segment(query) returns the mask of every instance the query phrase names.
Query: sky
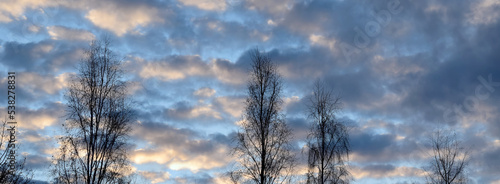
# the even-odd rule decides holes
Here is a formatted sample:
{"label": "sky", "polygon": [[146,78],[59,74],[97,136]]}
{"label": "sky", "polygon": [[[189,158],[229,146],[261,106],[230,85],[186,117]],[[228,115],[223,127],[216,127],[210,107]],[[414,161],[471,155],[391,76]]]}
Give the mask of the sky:
{"label": "sky", "polygon": [[[235,159],[231,157],[232,138],[238,130],[238,123],[242,119],[250,62],[248,51],[258,48],[275,62],[284,81],[283,110],[287,123],[293,130],[293,145],[298,158],[303,161],[305,156],[301,151],[310,123],[306,116],[307,104],[314,80],[321,79],[342,98],[343,108],[336,116],[350,126],[350,141],[352,150],[349,156],[349,169],[354,179],[353,183],[420,183],[424,181],[422,167],[430,161],[428,139],[433,131],[440,129],[455,130],[464,147],[469,148],[471,158],[467,171],[472,183],[500,184],[500,68],[500,0],[445,0],[441,1],[421,0],[330,0],[326,1],[306,0],[105,0],[1,0],[0,8],[0,91],[7,91],[7,72],[16,71],[16,113],[19,123],[18,142],[22,155],[26,156],[27,167],[35,170],[34,179],[41,182],[50,182],[48,169],[57,150],[57,138],[61,136],[66,106],[64,95],[68,83],[91,40],[109,36],[112,50],[122,58],[125,77],[130,83],[129,91],[137,116],[130,133],[131,148],[129,158],[140,183],[225,183],[224,173],[235,167]],[[0,100],[0,113],[6,115],[7,93]],[[297,167],[297,174],[302,173],[306,165],[302,162]]]}

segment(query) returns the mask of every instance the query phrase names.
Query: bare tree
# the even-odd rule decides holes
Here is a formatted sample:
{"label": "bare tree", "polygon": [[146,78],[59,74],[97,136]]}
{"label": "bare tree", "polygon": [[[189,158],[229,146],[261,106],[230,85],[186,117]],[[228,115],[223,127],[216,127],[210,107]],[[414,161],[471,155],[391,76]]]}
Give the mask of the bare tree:
{"label": "bare tree", "polygon": [[102,41],[93,41],[85,54],[85,58],[81,61],[78,74],[70,83],[65,96],[67,100],[67,119],[63,125],[67,134],[61,138],[59,154],[54,157],[55,164],[53,171],[56,183],[85,183],[89,184],[110,183],[123,183],[127,182],[126,174],[130,168],[126,153],[127,149],[126,139],[133,119],[133,114],[126,94],[126,82],[122,81],[123,72],[121,68],[121,62],[109,47],[110,42],[107,38]]}
{"label": "bare tree", "polygon": [[[31,183],[33,175],[32,169],[25,168],[26,158],[18,159],[12,157],[18,150],[18,144],[12,144],[11,140],[11,134],[10,125],[8,125],[6,120],[2,121],[0,136],[0,183],[22,184],[26,184]],[[12,171],[10,166],[14,166],[14,169]],[[11,161],[15,161],[15,163],[10,163]],[[17,132],[17,129],[13,130]]]}
{"label": "bare tree", "polygon": [[469,153],[465,148],[461,146],[461,142],[457,138],[456,134],[442,131],[438,129],[433,135],[430,141],[432,148],[432,160],[429,164],[424,170],[426,170],[427,178],[426,176],[428,182],[434,184],[460,184],[467,183],[468,179],[466,176],[466,168],[468,164],[469,158]]}
{"label": "bare tree", "polygon": [[325,88],[325,84],[318,80],[317,80],[314,85],[312,97],[310,97],[310,104],[308,110],[309,118],[311,121],[311,129],[309,134],[307,143],[308,155],[308,164],[307,183],[322,184],[326,183],[339,184],[349,183],[349,173],[346,166],[350,149],[348,130],[346,126],[336,118],[336,114],[341,108],[340,98],[334,95],[332,91]]}
{"label": "bare tree", "polygon": [[233,184],[238,184],[241,180],[241,176],[242,178],[241,172],[235,171],[230,171],[226,173],[227,176],[229,180],[229,182]]}
{"label": "bare tree", "polygon": [[241,125],[242,130],[237,135],[237,144],[233,152],[239,159],[240,164],[243,168],[241,172],[244,178],[247,178],[256,183],[263,184],[282,183],[289,179],[291,169],[294,163],[294,156],[291,151],[291,147],[290,143],[291,137],[291,131],[284,121],[284,116],[280,113],[282,104],[282,81],[275,65],[268,56],[260,53],[257,48],[251,53],[252,65],[251,76],[248,87],[248,96],[246,100],[246,106],[243,123]]}

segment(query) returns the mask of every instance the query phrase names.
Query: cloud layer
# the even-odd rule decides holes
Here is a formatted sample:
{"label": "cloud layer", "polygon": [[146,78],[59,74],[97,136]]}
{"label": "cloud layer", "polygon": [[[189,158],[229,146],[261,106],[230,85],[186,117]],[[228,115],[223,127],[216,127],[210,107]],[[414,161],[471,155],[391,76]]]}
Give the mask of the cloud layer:
{"label": "cloud layer", "polygon": [[[235,163],[230,154],[233,138],[243,114],[250,61],[248,50],[260,48],[275,61],[284,80],[284,110],[287,122],[294,131],[294,143],[298,157],[305,161],[300,151],[310,126],[306,111],[313,81],[322,78],[341,98],[344,107],[337,117],[351,127],[351,172],[358,183],[399,183],[422,182],[422,164],[428,161],[427,137],[434,129],[447,128],[457,130],[465,146],[472,148],[469,175],[474,183],[499,183],[500,143],[500,105],[500,63],[500,36],[500,3],[494,0],[460,1],[356,0],[352,1],[230,0],[199,1],[195,0],[162,1],[150,0],[142,1],[122,0],[100,1],[23,0],[19,1],[8,0],[0,2],[0,84],[6,92],[6,71],[17,71],[17,108],[20,125],[20,137],[25,145],[34,145],[33,148],[23,147],[30,167],[41,171],[34,178],[41,181],[51,180],[43,172],[57,146],[56,139],[61,133],[65,105],[64,92],[90,40],[107,35],[112,41],[112,48],[122,59],[137,117],[130,139],[134,146],[130,158],[137,173],[146,183],[224,183],[224,173],[232,168]],[[297,168],[305,168],[304,162]]]}

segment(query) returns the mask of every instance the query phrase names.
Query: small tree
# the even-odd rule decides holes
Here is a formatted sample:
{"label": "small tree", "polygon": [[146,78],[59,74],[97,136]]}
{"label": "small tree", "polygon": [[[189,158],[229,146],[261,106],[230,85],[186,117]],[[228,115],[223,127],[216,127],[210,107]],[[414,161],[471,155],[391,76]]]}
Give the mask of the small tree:
{"label": "small tree", "polygon": [[319,80],[314,83],[313,94],[310,98],[310,105],[308,109],[309,117],[311,121],[311,129],[309,134],[307,143],[308,153],[308,164],[307,183],[322,184],[327,183],[338,184],[349,183],[349,173],[346,167],[346,162],[348,158],[350,147],[347,127],[337,119],[335,115],[337,111],[341,109],[340,98],[333,95],[332,91],[325,88],[323,83]]}
{"label": "small tree", "polygon": [[447,133],[439,130],[434,133],[430,141],[432,148],[432,160],[424,170],[426,170],[427,178],[428,182],[434,184],[460,184],[467,183],[468,179],[466,175],[466,168],[468,164],[469,158],[469,153],[465,148],[461,146],[461,142],[459,142],[455,133]]}
{"label": "small tree", "polygon": [[9,163],[12,158],[9,158],[10,152],[13,151],[17,152],[18,150],[16,146],[20,146],[16,144],[9,146],[10,138],[10,131],[6,131],[9,130],[5,128],[9,127],[6,120],[2,121],[0,136],[0,183],[23,184],[27,184],[31,182],[33,175],[32,170],[25,168],[26,158],[18,160],[17,159],[15,165],[14,163],[15,168],[14,172],[9,171],[10,168]]}
{"label": "small tree", "polygon": [[284,117],[280,112],[283,101],[281,97],[282,89],[282,80],[275,66],[267,55],[263,55],[256,49],[251,53],[252,65],[251,76],[248,87],[248,96],[246,100],[245,118],[241,126],[241,130],[236,137],[237,145],[233,151],[239,159],[240,164],[243,168],[241,172],[244,178],[248,178],[255,183],[264,184],[280,183],[289,179],[291,169],[294,163],[294,156],[291,151],[291,147],[290,143],[291,137],[291,131],[284,121]]}
{"label": "small tree", "polygon": [[117,59],[109,47],[110,41],[106,39],[102,41],[93,41],[86,53],[84,60],[80,63],[79,73],[70,83],[66,95],[68,103],[67,112],[67,119],[63,125],[67,134],[61,138],[59,154],[54,157],[55,165],[53,171],[56,183],[85,183],[89,184],[108,183],[127,183],[126,174],[129,168],[126,151],[127,147],[126,140],[133,117],[131,108],[127,100],[126,89],[126,84],[122,79],[121,61]]}

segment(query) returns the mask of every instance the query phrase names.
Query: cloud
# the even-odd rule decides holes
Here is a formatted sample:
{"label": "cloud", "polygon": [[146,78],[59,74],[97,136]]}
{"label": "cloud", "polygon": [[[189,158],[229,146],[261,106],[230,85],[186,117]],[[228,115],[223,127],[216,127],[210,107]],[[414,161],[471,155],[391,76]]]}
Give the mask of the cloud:
{"label": "cloud", "polygon": [[218,180],[213,178],[210,174],[206,173],[196,173],[196,175],[188,176],[180,176],[175,178],[171,180],[174,183],[185,184],[198,183],[217,184],[225,184],[228,182],[222,182]]}
{"label": "cloud", "polygon": [[300,117],[302,118],[293,117],[295,118],[288,117],[286,120],[286,122],[292,130],[294,132],[293,135],[294,140],[298,141],[302,141],[306,140],[310,132],[310,125],[308,121],[307,123],[307,119]]}
{"label": "cloud", "polygon": [[226,8],[226,1],[224,0],[179,0],[181,3],[187,6],[194,6],[198,8],[203,10],[216,11],[224,11]]}
{"label": "cloud", "polygon": [[[226,156],[221,157],[220,155],[226,155],[230,152],[229,149],[223,148],[221,148],[216,150],[213,154],[214,155],[200,155],[189,158],[185,158],[179,157],[178,156],[169,162],[168,165],[169,168],[175,170],[188,169],[194,172],[198,172],[201,169],[209,169],[216,168],[224,166],[228,163],[228,160],[223,158],[224,157],[228,157]],[[225,159],[223,160],[217,160],[215,159]]]}
{"label": "cloud", "polygon": [[310,2],[294,2],[293,6],[291,6],[289,10],[283,11],[279,25],[285,27],[290,31],[309,37],[311,34],[328,36],[327,35],[334,31],[338,34],[344,34],[343,31],[347,29],[351,32],[354,27],[360,20],[363,16],[363,9],[367,8],[365,4],[359,3],[362,1],[312,1]]}
{"label": "cloud", "polygon": [[200,56],[171,56],[161,61],[144,63],[143,68],[139,71],[139,75],[144,78],[157,78],[164,81],[178,80],[193,76],[212,77],[224,83],[233,84],[241,84],[245,82],[246,75],[240,67],[226,60],[214,59],[207,63],[201,60]]}
{"label": "cloud", "polygon": [[[389,124],[382,125],[380,124],[375,124],[372,126],[363,127],[367,130],[353,129],[350,133],[350,140],[352,151],[350,155],[352,161],[359,163],[384,163],[395,162],[393,163],[402,162],[422,162],[426,157],[427,150],[418,140],[421,135],[415,135],[409,134],[400,130],[404,130],[403,128],[395,127],[386,129],[382,126],[390,127],[395,125]],[[410,124],[405,126],[411,126]]]}
{"label": "cloud", "polygon": [[22,16],[26,9],[34,9],[47,6],[54,6],[58,3],[52,0],[5,0],[0,2],[0,22],[10,22],[13,20],[12,18],[16,19],[21,16]]}
{"label": "cloud", "polygon": [[172,80],[181,79],[185,78],[190,75],[199,75],[204,76],[208,75],[208,70],[207,72],[208,66],[197,56],[173,56],[162,62],[147,62],[139,73],[141,77],[146,78],[156,77],[160,79],[165,81]]}
{"label": "cloud", "polygon": [[498,10],[500,9],[500,2],[493,0],[484,0],[480,1],[477,1],[473,4],[471,8],[471,12],[467,15],[468,17],[468,21],[473,24],[490,24],[498,22],[498,18],[500,18],[500,14]]}
{"label": "cloud", "polygon": [[180,102],[175,105],[174,108],[171,108],[167,109],[166,114],[168,117],[173,118],[179,120],[185,120],[199,118],[203,119],[204,118],[222,119],[221,114],[217,111],[213,109],[215,108],[211,105],[207,105],[201,104],[194,106],[190,106],[184,102]]}
{"label": "cloud", "polygon": [[164,182],[170,178],[170,174],[167,172],[161,171],[157,172],[151,171],[140,171],[139,174],[147,179],[149,179],[153,184],[157,183],[161,183]]}
{"label": "cloud", "polygon": [[232,61],[239,57],[241,53],[249,48],[260,45],[267,47],[273,47],[274,42],[285,46],[285,42],[291,42],[290,39],[293,36],[285,33],[274,33],[270,26],[263,25],[258,18],[251,18],[255,15],[250,12],[248,12],[243,15],[237,17],[236,20],[222,20],[215,16],[215,13],[200,17],[194,17],[188,22],[184,24],[178,25],[179,29],[175,29],[168,37],[168,43],[175,53],[186,55],[199,55],[205,58],[216,58],[227,59]]}
{"label": "cloud", "polygon": [[[339,61],[331,59],[331,54],[329,50],[322,50],[317,47],[313,47],[308,50],[298,49],[293,48],[275,49],[271,50],[267,52],[272,60],[278,64],[278,70],[285,78],[290,79],[295,83],[300,83],[298,80],[310,81],[324,75],[328,72],[333,73],[332,66],[338,64]],[[306,80],[303,76],[309,76]],[[301,84],[309,85],[305,83]]]}
{"label": "cloud", "polygon": [[0,14],[0,22],[10,22],[11,20],[8,16],[4,14]]}
{"label": "cloud", "polygon": [[[145,58],[128,61],[127,76],[134,81],[130,90],[133,99],[138,101],[137,111],[143,127],[134,127],[132,138],[138,149],[130,156],[137,166],[146,167],[151,163],[168,167],[165,172],[143,171],[155,182],[214,182],[214,172],[225,169],[232,160],[226,153],[230,150],[230,137],[223,134],[205,135],[205,131],[214,132],[228,132],[234,126],[220,129],[216,122],[236,122],[244,109],[243,93],[250,62],[246,50],[257,46],[269,54],[284,77],[284,93],[286,120],[294,131],[295,143],[305,139],[308,131],[308,124],[305,113],[306,97],[310,92],[312,82],[317,78],[327,81],[327,85],[338,92],[345,106],[339,117],[355,122],[351,134],[353,175],[363,183],[387,183],[384,177],[420,177],[416,166],[427,158],[419,148],[426,137],[426,132],[435,127],[448,126],[462,132],[466,145],[477,145],[472,153],[471,171],[477,184],[498,181],[498,141],[500,133],[499,96],[497,87],[471,108],[465,108],[465,100],[475,96],[479,76],[486,78],[491,74],[494,82],[499,82],[499,38],[496,33],[500,32],[499,3],[491,0],[469,1],[400,1],[404,9],[402,13],[392,17],[388,25],[381,27],[380,33],[370,38],[370,44],[352,55],[351,62],[347,62],[339,46],[340,42],[354,45],[354,39],[358,33],[354,28],[364,29],[368,22],[379,22],[375,14],[386,9],[388,1],[273,1],[251,0],[238,2],[218,0],[144,1],[115,0],[105,1],[6,0],[0,2],[0,20],[3,29],[0,38],[0,66],[4,70],[15,69],[19,74],[19,119],[25,140],[43,154],[49,154],[51,145],[41,145],[50,132],[58,127],[65,106],[59,102],[68,77],[78,60],[82,58],[85,42],[97,36],[92,34],[111,32],[116,42],[112,48],[129,58]],[[459,112],[454,122],[442,123],[444,112],[450,110]],[[31,166],[40,168],[43,158],[38,154]],[[57,15],[45,21],[38,20],[50,14]],[[19,35],[26,30],[33,36]],[[178,128],[197,126],[197,130]],[[167,125],[150,121],[172,123]],[[404,162],[416,162],[409,166]],[[0,83],[5,86],[4,78]]]}
{"label": "cloud", "polygon": [[7,42],[3,44],[4,49],[1,55],[4,62],[1,64],[8,66],[19,68],[30,68],[36,66],[42,66],[43,62],[36,62],[43,59],[48,55],[52,52],[54,48],[54,44],[50,42],[46,42],[32,43],[21,44],[16,42]]}
{"label": "cloud", "polygon": [[31,155],[26,156],[26,162],[24,167],[34,169],[42,169],[48,167],[52,164],[50,158],[48,157],[37,155],[32,154],[34,155],[29,154]]}
{"label": "cloud", "polygon": [[0,54],[0,58],[5,62],[0,63],[6,67],[10,67],[19,72],[28,72],[37,73],[45,75],[53,75],[61,70],[68,69],[72,70],[78,61],[83,58],[84,48],[89,45],[86,43],[80,43],[50,40],[42,40],[44,41],[36,42],[21,43],[15,42],[5,42],[2,44],[3,50]]}
{"label": "cloud", "polygon": [[[485,150],[479,154],[480,156],[478,160],[481,167],[481,171],[479,172],[484,172],[482,173],[486,174],[494,176],[496,172],[496,171],[500,170],[500,160],[498,159],[497,158],[500,153],[500,146],[496,146],[486,150]],[[500,178],[500,177],[497,176],[497,178]]]}
{"label": "cloud", "polygon": [[64,109],[64,105],[60,103],[50,103],[52,104],[47,104],[42,108],[34,110],[23,107],[16,107],[16,114],[20,114],[16,118],[18,122],[18,126],[25,129],[34,130],[43,129],[50,126],[55,125],[56,122],[61,122],[61,118],[63,117]]}
{"label": "cloud", "polygon": [[35,95],[42,91],[48,94],[55,94],[66,87],[68,84],[73,73],[63,73],[57,76],[47,75],[41,75],[37,73],[31,72],[21,73],[18,77],[20,83],[24,87],[21,89],[27,91]]}
{"label": "cloud", "polygon": [[419,64],[412,63],[407,60],[396,60],[396,58],[385,58],[379,55],[375,55],[371,61],[372,68],[377,75],[381,77],[385,77],[393,79],[394,78],[399,78],[411,75],[421,75],[426,73],[426,69],[423,68],[423,66],[419,66]]}
{"label": "cloud", "polygon": [[95,39],[95,35],[90,32],[85,30],[69,28],[62,26],[51,26],[47,28],[48,30],[49,35],[55,40],[60,40],[79,41],[90,41]]}
{"label": "cloud", "polygon": [[43,129],[27,129],[21,124],[27,122],[20,122],[19,120],[18,124],[19,126],[17,138],[19,139],[19,145],[19,149],[26,158],[26,168],[33,168],[37,170],[41,170],[51,165],[51,161],[50,157],[57,153],[54,151],[58,149],[51,147],[54,145],[56,138],[53,136],[46,135]]}
{"label": "cloud", "polygon": [[245,101],[245,99],[240,97],[219,97],[215,99],[214,104],[216,107],[220,107],[223,111],[229,114],[233,117],[237,118],[241,118],[244,111]]}
{"label": "cloud", "polygon": [[114,4],[107,4],[110,6],[105,6],[97,8],[91,9],[85,17],[98,27],[109,30],[116,34],[117,36],[121,36],[128,32],[133,31],[140,26],[146,26],[151,23],[156,22],[161,22],[162,20],[158,14],[157,8],[140,5],[127,7]]}
{"label": "cloud", "polygon": [[391,165],[386,165],[388,164],[384,165],[370,165],[359,168],[360,167],[354,167],[351,172],[352,172],[353,177],[357,180],[359,180],[365,178],[383,178],[406,177],[420,177],[425,176],[422,174],[424,174],[422,170],[417,168],[411,167],[406,167],[404,166],[398,167]]}
{"label": "cloud", "polygon": [[13,20],[12,17],[16,18],[23,15],[26,9],[32,9],[48,7],[54,7],[58,8],[65,7],[80,10],[86,12],[85,17],[98,27],[111,31],[117,35],[120,36],[130,32],[136,31],[137,28],[147,26],[152,23],[159,22],[163,22],[157,7],[146,2],[114,1],[107,1],[105,2],[93,0],[81,1],[71,1],[71,2],[55,0],[26,0],[16,1],[8,0],[0,2],[0,22],[9,22]]}
{"label": "cloud", "polygon": [[216,91],[213,89],[208,87],[204,87],[202,88],[201,88],[197,90],[192,94],[199,97],[210,97],[214,95]]}
{"label": "cloud", "polygon": [[336,46],[337,40],[336,42],[335,38],[329,38],[322,35],[313,34],[309,36],[309,41],[311,45],[316,46],[324,47],[337,54],[339,54],[338,48],[339,48],[337,44]]}
{"label": "cloud", "polygon": [[294,1],[290,0],[275,0],[271,1],[263,0],[248,0],[244,2],[246,7],[247,8],[251,10],[259,10],[272,15],[278,16],[282,15],[290,9],[293,5]]}
{"label": "cloud", "polygon": [[227,60],[221,60],[217,59],[219,60],[212,60],[210,63],[210,67],[213,72],[213,75],[220,81],[224,83],[233,84],[242,84],[246,82],[247,73],[244,71],[247,71],[241,67],[243,66],[236,65],[232,63]]}
{"label": "cloud", "polygon": [[193,172],[197,172],[201,170],[211,169],[221,167],[225,165],[230,161],[229,154],[229,148],[225,145],[219,143],[219,142],[208,139],[204,139],[198,135],[198,133],[188,129],[179,129],[165,124],[157,123],[143,123],[139,126],[134,128],[132,135],[138,139],[146,141],[150,143],[152,148],[147,148],[135,150],[131,157],[133,162],[139,164],[152,162],[166,165],[169,169],[176,170],[188,169]]}

